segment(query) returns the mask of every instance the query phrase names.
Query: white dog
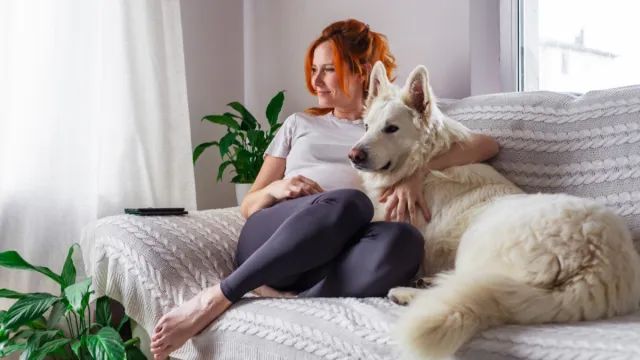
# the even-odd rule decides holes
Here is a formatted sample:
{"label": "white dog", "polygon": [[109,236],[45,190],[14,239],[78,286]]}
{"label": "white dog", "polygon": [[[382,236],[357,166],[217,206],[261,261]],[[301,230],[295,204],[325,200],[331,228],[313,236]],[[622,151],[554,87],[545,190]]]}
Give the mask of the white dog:
{"label": "white dog", "polygon": [[[424,274],[428,276],[437,274],[434,287],[424,290],[409,288],[393,288],[388,296],[398,303],[411,303],[400,319],[394,334],[404,349],[421,358],[435,359],[451,356],[477,332],[491,326],[508,323],[527,324],[601,319],[638,310],[640,302],[640,257],[634,249],[630,233],[620,218],[606,208],[592,201],[562,194],[527,195],[488,165],[473,164],[431,173],[424,181],[424,194],[432,214],[432,222],[420,226],[425,238]],[[430,87],[426,68],[420,65],[410,75],[403,89],[390,84],[382,63],[377,63],[372,70],[365,121],[367,132],[351,151],[352,164],[359,170],[368,194],[376,206],[374,220],[382,220],[385,206],[377,201],[382,189],[412,174],[432,158],[446,151],[452,144],[469,137],[469,129],[440,112]]]}

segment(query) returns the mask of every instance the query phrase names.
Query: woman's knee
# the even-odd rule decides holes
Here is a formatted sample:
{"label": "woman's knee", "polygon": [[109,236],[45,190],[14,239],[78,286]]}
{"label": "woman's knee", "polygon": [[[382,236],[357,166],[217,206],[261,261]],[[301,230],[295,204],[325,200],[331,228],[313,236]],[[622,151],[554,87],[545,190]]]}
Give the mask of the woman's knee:
{"label": "woman's knee", "polygon": [[385,240],[389,258],[396,262],[412,267],[419,264],[423,258],[424,246],[424,238],[421,232],[414,226],[408,223],[396,222],[391,223],[387,223],[387,226]]}
{"label": "woman's knee", "polygon": [[372,219],[374,211],[373,204],[367,195],[358,189],[339,189],[326,192],[317,198],[314,202],[326,203],[336,205],[336,215],[342,216],[346,216],[350,218],[359,218],[364,222],[368,222]]}

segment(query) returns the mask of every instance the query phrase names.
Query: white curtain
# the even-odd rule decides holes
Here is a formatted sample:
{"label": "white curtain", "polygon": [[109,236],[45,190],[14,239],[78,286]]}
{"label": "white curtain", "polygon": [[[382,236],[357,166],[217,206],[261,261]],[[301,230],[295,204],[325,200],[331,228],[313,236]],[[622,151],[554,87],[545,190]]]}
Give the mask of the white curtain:
{"label": "white curtain", "polygon": [[[32,264],[49,266],[54,272],[60,272],[68,246],[78,241],[83,226],[97,218],[122,213],[124,207],[177,206],[195,209],[195,189],[193,173],[179,0],[1,0],[0,5],[0,252],[15,248]],[[0,269],[0,287],[24,291],[57,291],[57,287],[42,275]],[[5,300],[0,309],[7,308]]]}

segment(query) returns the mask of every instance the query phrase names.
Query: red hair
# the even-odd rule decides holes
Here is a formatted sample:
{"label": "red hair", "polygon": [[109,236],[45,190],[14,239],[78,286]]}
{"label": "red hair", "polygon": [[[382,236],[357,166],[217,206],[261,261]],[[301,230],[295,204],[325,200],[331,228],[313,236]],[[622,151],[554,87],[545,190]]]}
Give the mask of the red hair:
{"label": "red hair", "polygon": [[[365,80],[363,84],[363,96],[367,96],[370,68],[378,61],[383,61],[388,77],[393,81],[393,72],[396,67],[395,58],[390,51],[386,37],[382,34],[371,31],[368,25],[354,19],[349,19],[333,23],[325,28],[317,39],[312,42],[307,51],[305,59],[305,77],[307,87],[311,94],[317,95],[312,83],[312,68],[314,52],[319,45],[327,41],[331,41],[333,45],[333,62],[340,86],[344,93],[349,95],[345,80],[345,70],[352,74],[362,76]],[[333,108],[321,108],[313,107],[304,111],[313,115],[321,115],[331,112]],[[348,69],[343,66],[346,65]]]}

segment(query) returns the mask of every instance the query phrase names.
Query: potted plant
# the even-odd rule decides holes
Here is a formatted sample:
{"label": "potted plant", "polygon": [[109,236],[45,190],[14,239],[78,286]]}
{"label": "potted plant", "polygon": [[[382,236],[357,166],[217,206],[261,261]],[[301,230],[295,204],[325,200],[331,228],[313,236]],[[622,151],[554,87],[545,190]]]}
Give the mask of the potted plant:
{"label": "potted plant", "polygon": [[0,289],[0,297],[18,300],[7,310],[0,310],[0,359],[17,352],[21,354],[20,359],[62,359],[99,360],[120,359],[135,360],[147,358],[138,347],[139,341],[138,337],[124,342],[119,333],[128,320],[126,314],[117,325],[112,317],[109,298],[105,296],[98,298],[93,316],[89,306],[89,301],[92,294],[90,277],[80,281],[76,280],[76,270],[72,258],[75,244],[69,250],[60,274],[55,273],[46,267],[32,265],[26,261],[15,251],[7,251],[0,253],[0,267],[36,271],[48,277],[60,285],[60,295],[46,293],[22,293],[7,289]]}
{"label": "potted plant", "polygon": [[193,160],[194,164],[206,148],[213,146],[218,147],[222,161],[219,167],[216,180],[220,182],[226,168],[231,166],[235,174],[231,180],[235,185],[237,203],[241,203],[242,199],[254,181],[263,163],[263,154],[282,124],[277,121],[284,101],[284,91],[279,91],[271,100],[266,109],[266,116],[269,126],[269,130],[263,130],[260,124],[252,114],[240,102],[233,102],[226,104],[238,113],[226,112],[222,114],[217,114],[204,116],[201,120],[225,126],[228,131],[217,141],[207,142],[197,145],[193,151]]}

